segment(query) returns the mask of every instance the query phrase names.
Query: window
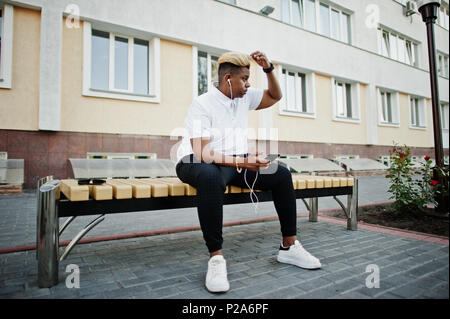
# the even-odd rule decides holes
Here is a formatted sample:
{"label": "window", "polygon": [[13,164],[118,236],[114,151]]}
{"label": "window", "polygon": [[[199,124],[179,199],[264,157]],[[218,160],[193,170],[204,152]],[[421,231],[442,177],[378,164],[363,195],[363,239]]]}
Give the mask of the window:
{"label": "window", "polygon": [[197,70],[198,78],[197,76],[198,86],[197,94],[200,95],[207,92],[212,82],[218,82],[218,57],[214,56],[202,51],[198,51],[197,60],[198,65]]}
{"label": "window", "polygon": [[438,73],[440,76],[448,78],[449,76],[449,58],[447,55],[440,53],[438,53]]}
{"label": "window", "polygon": [[281,20],[284,22],[292,24],[296,26],[301,27],[303,26],[303,15],[302,0],[282,0],[281,3]]}
{"label": "window", "polygon": [[447,130],[449,130],[449,104],[447,103],[441,103],[440,106],[440,115],[441,125],[442,129]]}
{"label": "window", "polygon": [[159,102],[159,38],[148,39],[133,37],[114,33],[102,30],[93,29],[89,22],[84,22],[84,57],[83,70],[84,74],[83,87],[83,94],[89,96],[94,96],[152,102]]}
{"label": "window", "polygon": [[311,31],[316,31],[316,16],[315,1],[313,0],[305,0],[305,28]]}
{"label": "window", "polygon": [[333,115],[334,120],[342,120],[349,121],[359,120],[360,101],[359,84],[357,83],[350,83],[332,78],[332,86],[333,90],[332,94],[333,104]]}
{"label": "window", "polygon": [[[330,5],[313,0],[281,0],[281,21],[315,32],[317,31],[326,36],[343,42],[350,43],[350,18],[349,14],[345,13],[338,9],[330,6]],[[316,15],[318,20],[316,23]]]}
{"label": "window", "polygon": [[13,6],[6,4],[3,7],[0,3],[0,88],[11,88],[12,68],[12,48],[13,26]]}
{"label": "window", "polygon": [[306,95],[306,75],[302,73],[298,72],[291,71],[283,68],[281,77],[280,84],[282,91],[283,97],[280,105],[282,110],[287,112],[308,113],[312,113],[308,108],[307,104]]}
{"label": "window", "polygon": [[331,11],[331,37],[335,39],[339,39],[339,35],[341,34],[340,29],[340,21],[339,12],[333,9]]}
{"label": "window", "polygon": [[92,63],[91,74],[91,89],[105,90],[147,95],[149,94],[149,69],[148,65],[149,53],[149,41],[127,37],[118,36],[111,33],[96,30],[92,30],[91,59]]}
{"label": "window", "polygon": [[424,99],[414,98],[416,97],[410,97],[410,123],[411,127],[415,127],[424,128],[426,127],[426,121],[425,104]]}
{"label": "window", "polygon": [[322,3],[320,3],[320,33],[324,35],[329,37],[330,35],[330,27],[329,10],[329,6]]}
{"label": "window", "polygon": [[416,52],[418,44],[402,36],[379,28],[378,31],[378,46],[379,54],[392,59],[411,65],[417,66]]}
{"label": "window", "polygon": [[336,111],[336,116],[343,118],[352,118],[352,109],[351,88],[351,84],[335,81]]}
{"label": "window", "polygon": [[399,123],[398,104],[397,100],[398,96],[396,93],[382,90],[379,90],[379,95],[380,117],[380,124],[389,125],[398,125]]}
{"label": "window", "polygon": [[439,10],[437,22],[440,26],[448,30],[449,30],[449,8],[443,5],[445,4],[441,3]]}

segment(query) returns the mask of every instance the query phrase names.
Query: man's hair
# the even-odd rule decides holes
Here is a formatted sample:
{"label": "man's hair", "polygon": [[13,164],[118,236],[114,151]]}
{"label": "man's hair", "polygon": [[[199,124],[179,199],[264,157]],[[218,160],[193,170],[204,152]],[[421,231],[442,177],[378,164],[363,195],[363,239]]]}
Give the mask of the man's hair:
{"label": "man's hair", "polygon": [[222,55],[218,60],[219,66],[218,74],[219,78],[219,83],[225,74],[230,73],[232,76],[241,72],[241,67],[245,67],[250,68],[250,56],[237,52],[227,52]]}

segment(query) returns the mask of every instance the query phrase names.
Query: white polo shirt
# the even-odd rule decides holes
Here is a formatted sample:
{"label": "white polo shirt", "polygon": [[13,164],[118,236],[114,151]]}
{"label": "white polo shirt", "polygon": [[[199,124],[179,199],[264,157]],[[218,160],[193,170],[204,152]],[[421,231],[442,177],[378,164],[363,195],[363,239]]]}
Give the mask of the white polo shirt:
{"label": "white polo shirt", "polygon": [[219,152],[225,155],[243,154],[248,153],[248,111],[256,109],[262,100],[264,89],[249,88],[246,94],[241,98],[230,99],[220,91],[212,84],[211,89],[207,92],[194,99],[191,105],[187,116],[185,120],[184,134],[182,142],[177,151],[177,163],[186,155],[194,154],[189,139],[194,138],[204,137],[212,139],[209,145],[211,150]]}

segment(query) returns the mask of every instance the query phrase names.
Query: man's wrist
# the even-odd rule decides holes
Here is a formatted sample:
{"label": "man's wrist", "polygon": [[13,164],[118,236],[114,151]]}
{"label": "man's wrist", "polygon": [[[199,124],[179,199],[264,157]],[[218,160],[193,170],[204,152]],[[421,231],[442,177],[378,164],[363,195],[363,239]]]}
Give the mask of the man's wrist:
{"label": "man's wrist", "polygon": [[270,62],[270,67],[266,68],[263,68],[263,70],[265,73],[269,73],[273,71],[274,70],[274,66],[272,62]]}

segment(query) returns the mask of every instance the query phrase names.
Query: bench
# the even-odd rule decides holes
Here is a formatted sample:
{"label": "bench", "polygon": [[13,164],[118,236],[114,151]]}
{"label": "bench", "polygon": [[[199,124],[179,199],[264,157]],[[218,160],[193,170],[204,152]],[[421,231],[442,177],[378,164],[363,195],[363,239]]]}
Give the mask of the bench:
{"label": "bench", "polygon": [[[64,260],[81,238],[94,227],[104,220],[106,214],[121,213],[196,207],[196,189],[174,177],[132,178],[124,178],[106,179],[106,183],[102,185],[78,185],[77,179],[54,180],[51,175],[38,180],[37,231],[36,257],[38,261],[38,286],[42,288],[58,284],[58,274],[59,262]],[[300,174],[292,174],[296,198],[303,201],[309,212],[309,221],[314,222],[318,221],[318,198],[332,196],[339,204],[347,216],[347,230],[357,230],[358,188],[358,178],[348,177],[316,176]],[[63,232],[77,216],[100,215],[82,229],[68,244],[62,254],[59,253],[59,238]],[[228,185],[224,195],[224,204],[235,204],[250,203],[249,189]],[[271,191],[262,191],[256,190],[259,202],[272,201]],[[336,196],[347,195],[347,207]],[[60,227],[59,218],[68,217]]]}

